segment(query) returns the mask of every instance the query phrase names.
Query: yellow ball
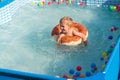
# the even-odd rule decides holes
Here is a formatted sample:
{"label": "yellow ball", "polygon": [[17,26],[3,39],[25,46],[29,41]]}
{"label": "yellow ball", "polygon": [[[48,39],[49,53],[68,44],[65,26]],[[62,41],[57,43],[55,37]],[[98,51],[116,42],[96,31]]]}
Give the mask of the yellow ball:
{"label": "yellow ball", "polygon": [[102,57],[106,57],[107,55],[106,51],[105,53],[104,51],[102,54]]}
{"label": "yellow ball", "polygon": [[104,70],[105,66],[106,65],[102,65],[102,70]]}
{"label": "yellow ball", "polygon": [[113,10],[116,10],[116,6],[113,6]]}
{"label": "yellow ball", "polygon": [[35,3],[33,0],[31,4],[34,5]]}
{"label": "yellow ball", "polygon": [[40,2],[39,1],[38,6],[43,6],[43,4],[44,3]]}

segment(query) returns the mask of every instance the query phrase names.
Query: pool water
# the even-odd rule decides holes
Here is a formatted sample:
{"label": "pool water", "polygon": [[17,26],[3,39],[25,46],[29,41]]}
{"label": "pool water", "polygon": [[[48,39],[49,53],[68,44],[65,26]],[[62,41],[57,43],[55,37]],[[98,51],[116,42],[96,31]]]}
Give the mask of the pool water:
{"label": "pool water", "polygon": [[[120,22],[119,24],[120,18],[120,13],[119,13],[115,11],[110,11],[106,8],[104,7],[100,8],[96,7],[83,7],[85,8],[75,5],[71,5],[67,6],[63,4],[58,6],[59,5],[55,4],[51,6],[47,6],[39,7],[35,5],[27,4],[27,5],[20,8],[13,17],[13,20],[3,25],[0,25],[0,55],[0,67],[3,68],[12,69],[21,71],[25,71],[33,73],[42,74],[53,76],[58,76],[62,77],[64,75],[72,75],[68,73],[71,69],[77,72],[76,67],[81,65],[82,69],[79,73],[84,74],[88,71],[91,72],[91,65],[92,63],[96,64],[97,70],[93,73],[91,74],[93,75],[103,70],[102,69],[101,67],[104,63],[104,61],[100,60],[102,53],[108,51],[111,45],[117,41],[118,36],[120,33]],[[82,24],[87,28],[89,32],[88,40],[88,44],[85,48],[83,45],[75,46],[57,46],[55,42],[52,38],[51,36],[51,32],[55,25],[59,23],[59,19],[64,16],[68,16],[72,17],[75,22],[78,22]],[[111,32],[110,30],[112,26],[115,26],[119,28],[115,31]],[[113,39],[108,39],[109,35],[113,37]]]}

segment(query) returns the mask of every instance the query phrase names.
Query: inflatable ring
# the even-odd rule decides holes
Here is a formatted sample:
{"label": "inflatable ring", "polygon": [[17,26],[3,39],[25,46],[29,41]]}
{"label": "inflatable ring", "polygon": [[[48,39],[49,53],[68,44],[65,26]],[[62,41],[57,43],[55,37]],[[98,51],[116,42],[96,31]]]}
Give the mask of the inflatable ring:
{"label": "inflatable ring", "polygon": [[[82,38],[79,36],[69,36],[65,35],[67,36],[63,36],[60,41],[62,45],[77,45],[82,43]],[[88,35],[88,30],[82,25],[78,23],[75,23],[75,22],[71,25],[74,27],[77,29],[78,29],[79,32],[83,33],[86,37],[87,39]],[[53,29],[51,33],[51,35],[55,40],[56,42],[58,37],[58,36],[61,30],[60,29],[60,25],[58,25],[60,24],[56,25]]]}

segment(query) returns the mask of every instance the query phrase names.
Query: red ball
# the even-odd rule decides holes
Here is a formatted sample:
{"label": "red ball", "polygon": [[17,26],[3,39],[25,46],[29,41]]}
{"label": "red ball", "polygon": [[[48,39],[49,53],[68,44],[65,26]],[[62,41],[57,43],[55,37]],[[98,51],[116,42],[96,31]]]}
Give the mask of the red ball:
{"label": "red ball", "polygon": [[94,67],[95,72],[97,69],[97,67]]}
{"label": "red ball", "polygon": [[85,6],[85,3],[83,2],[80,3],[81,6]]}
{"label": "red ball", "polygon": [[60,1],[56,3],[59,5],[62,3]]}
{"label": "red ball", "polygon": [[76,69],[77,71],[81,71],[82,67],[81,66],[77,66]]}
{"label": "red ball", "polygon": [[48,5],[52,5],[52,2],[50,1],[49,0]]}
{"label": "red ball", "polygon": [[68,76],[67,75],[63,75],[62,78],[68,78]]}
{"label": "red ball", "polygon": [[120,12],[120,6],[119,4],[116,8],[117,11]]}
{"label": "red ball", "polygon": [[114,30],[113,26],[110,30],[112,33]]}

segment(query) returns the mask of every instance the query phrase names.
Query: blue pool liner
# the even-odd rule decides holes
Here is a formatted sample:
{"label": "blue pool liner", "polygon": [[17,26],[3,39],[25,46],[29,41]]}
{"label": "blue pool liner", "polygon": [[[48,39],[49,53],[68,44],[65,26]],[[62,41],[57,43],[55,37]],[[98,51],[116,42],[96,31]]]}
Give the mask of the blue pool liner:
{"label": "blue pool liner", "polygon": [[1,0],[0,4],[0,8],[4,7],[5,6],[14,1],[15,0]]}

